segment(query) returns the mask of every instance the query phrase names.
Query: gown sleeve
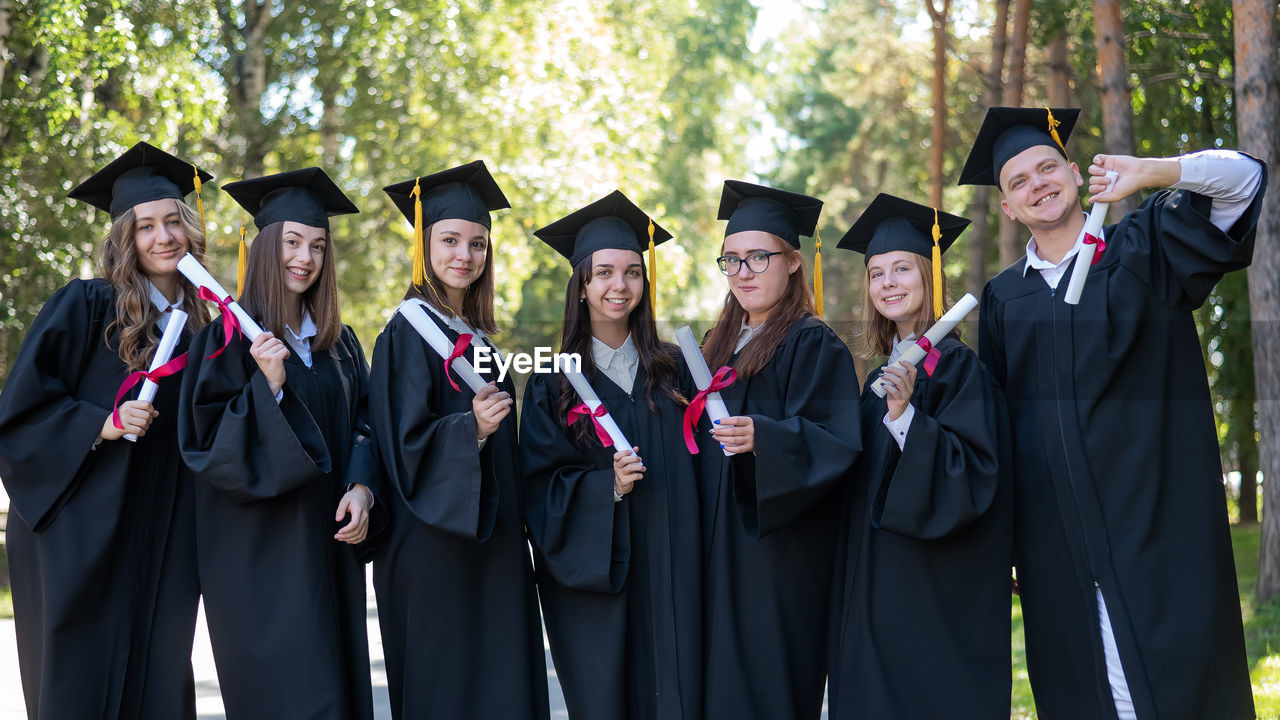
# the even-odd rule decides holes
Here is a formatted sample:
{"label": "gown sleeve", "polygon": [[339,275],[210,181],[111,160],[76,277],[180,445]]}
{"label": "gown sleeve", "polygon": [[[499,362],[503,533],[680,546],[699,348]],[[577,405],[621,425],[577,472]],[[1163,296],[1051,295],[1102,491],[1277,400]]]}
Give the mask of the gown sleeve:
{"label": "gown sleeve", "polygon": [[43,307],[27,335],[0,394],[0,474],[14,510],[32,529],[44,528],[83,478],[104,455],[120,449],[103,447],[93,450],[94,442],[112,408],[84,399],[89,391],[102,398],[113,397],[117,388],[80,388],[81,379],[94,348],[103,343],[108,310],[113,301],[108,293],[86,281],[76,280],[58,290]]}
{"label": "gown sleeve", "polygon": [[[935,539],[962,530],[990,509],[999,484],[1001,428],[1004,417],[1000,394],[973,352],[955,340],[956,345],[941,357],[933,376],[916,382],[923,396],[913,396],[912,403],[917,409],[900,452],[895,445],[888,451],[898,459],[888,465],[882,477],[869,479],[874,486],[871,519],[873,526],[917,539]],[[877,427],[874,432],[886,432],[885,428]]]}
{"label": "gown sleeve", "polygon": [[526,387],[520,430],[520,449],[526,487],[526,520],[534,544],[544,560],[544,565],[559,584],[576,589],[606,593],[619,593],[626,581],[630,560],[629,503],[613,501],[612,447],[588,454],[573,443],[558,419],[559,375],[533,374]]}
{"label": "gown sleeve", "polygon": [[277,403],[267,381],[250,352],[247,338],[235,337],[220,356],[207,358],[222,345],[223,332],[220,320],[208,324],[193,340],[183,379],[179,436],[183,460],[195,474],[235,502],[244,503],[281,496],[332,470],[333,461],[320,428],[302,401],[291,392],[286,378],[281,402]]}
{"label": "gown sleeve", "polygon": [[[481,448],[477,442],[477,424],[471,409],[472,392],[459,381],[460,392],[454,390],[444,377],[443,362],[403,317],[397,313],[381,334],[375,346],[370,383],[370,405],[377,445],[390,486],[418,520],[437,529],[478,542],[486,542],[495,528],[499,499],[492,438]],[[514,410],[504,422],[516,422]]]}
{"label": "gown sleeve", "polygon": [[348,326],[344,326],[341,341],[355,366],[354,413],[352,425],[352,448],[345,474],[343,488],[357,483],[368,487],[374,498],[366,538],[359,547],[362,559],[371,559],[376,552],[379,537],[388,527],[389,515],[385,500],[387,485],[372,425],[369,404],[369,367],[361,345],[353,330]]}
{"label": "gown sleeve", "polygon": [[978,331],[979,335],[978,351],[981,362],[991,373],[998,384],[1003,388],[1007,376],[1007,372],[1000,315],[999,301],[989,282],[984,288],[980,305]]}
{"label": "gown sleeve", "polygon": [[747,533],[758,538],[784,526],[829,497],[851,470],[861,449],[859,399],[856,374],[849,350],[828,327],[820,323],[797,332],[779,347],[778,354],[771,363],[781,375],[781,390],[776,417],[752,413],[756,452],[731,457],[735,495]]}

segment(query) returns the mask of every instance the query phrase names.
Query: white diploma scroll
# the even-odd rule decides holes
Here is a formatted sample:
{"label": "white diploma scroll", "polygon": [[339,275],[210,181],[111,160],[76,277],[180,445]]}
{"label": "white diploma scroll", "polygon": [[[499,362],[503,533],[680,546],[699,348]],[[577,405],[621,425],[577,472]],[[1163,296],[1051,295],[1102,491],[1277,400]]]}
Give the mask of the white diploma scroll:
{"label": "white diploma scroll", "polygon": [[[582,373],[571,370],[566,367],[559,367],[561,371],[569,381],[584,404],[594,413],[602,404],[598,396]],[[626,438],[620,428],[607,411],[596,419],[609,435],[616,451],[632,451],[632,446]],[[592,418],[580,418],[580,421],[588,421]]]}
{"label": "white diploma scroll", "polygon": [[[1087,276],[1093,262],[1097,245],[1092,243],[1082,243],[1078,250],[1077,255],[1064,297],[1066,303],[1074,305],[1079,303]],[[1109,203],[1094,203],[1085,224],[1084,235],[1099,238],[1109,207]],[[1114,171],[1106,171],[1106,176],[1109,180],[1108,191],[1113,185],[1118,174]]]}
{"label": "white diploma scroll", "polygon": [[[178,262],[178,270],[190,281],[198,287],[207,288],[220,298],[227,298],[232,297],[195,258],[188,253]],[[238,321],[242,331],[251,342],[264,332],[248,313],[233,299],[228,306]]]}
{"label": "white diploma scroll", "polygon": [[[700,391],[705,390],[712,384],[713,376],[690,327],[685,326],[678,329],[675,334],[676,339],[695,384]],[[706,394],[705,412],[712,424],[729,416],[727,408],[718,391]],[[724,455],[728,456],[735,455],[733,451],[723,449]]]}
{"label": "white diploma scroll", "polygon": [[[442,359],[448,359],[453,353],[454,345],[430,317],[418,300],[406,300],[396,309],[412,326]],[[473,392],[478,393],[487,383],[476,372],[469,361],[464,357],[458,357],[452,361],[450,368]]]}
{"label": "white diploma scroll", "polygon": [[[979,306],[978,300],[971,294],[967,293],[949,310],[925,333],[925,337],[934,348],[972,311]],[[927,352],[916,343],[911,343],[897,361],[917,364],[925,358]],[[873,382],[871,386],[873,392],[879,397],[885,397],[886,391],[882,377]]]}
{"label": "white diploma scroll", "polygon": [[[147,372],[153,372],[171,360],[175,348],[181,336],[182,331],[188,319],[188,313],[178,309],[173,309]],[[137,399],[149,403],[154,400],[158,387],[156,383],[149,379],[144,379],[139,395]],[[123,436],[129,442],[136,442],[139,437],[135,434],[130,433]]]}

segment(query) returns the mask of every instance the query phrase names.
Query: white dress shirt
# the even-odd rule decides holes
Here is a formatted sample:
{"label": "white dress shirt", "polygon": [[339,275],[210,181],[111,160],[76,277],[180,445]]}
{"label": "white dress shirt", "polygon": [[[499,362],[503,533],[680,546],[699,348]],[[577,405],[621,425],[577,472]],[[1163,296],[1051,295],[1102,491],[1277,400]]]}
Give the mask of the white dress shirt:
{"label": "white dress shirt", "polygon": [[299,332],[295,333],[292,328],[286,324],[285,340],[290,347],[308,368],[312,367],[313,361],[311,346],[311,341],[316,335],[318,330],[309,313],[304,309]]}
{"label": "white dress shirt", "polygon": [[148,289],[149,298],[152,303],[161,313],[157,323],[158,327],[162,332],[167,325],[174,309],[181,309],[184,298],[184,294],[179,286],[177,299],[171,304],[159,289],[148,279],[146,281]]}
{"label": "white dress shirt", "polygon": [[745,320],[741,323],[740,332],[737,344],[734,351],[736,353],[741,351],[745,347],[764,324],[763,321],[755,326],[749,326]]}
{"label": "white dress shirt", "polygon": [[639,356],[631,335],[628,335],[621,346],[615,349],[596,338],[592,337],[592,356],[598,370],[603,373],[627,393],[631,393],[637,376]]}

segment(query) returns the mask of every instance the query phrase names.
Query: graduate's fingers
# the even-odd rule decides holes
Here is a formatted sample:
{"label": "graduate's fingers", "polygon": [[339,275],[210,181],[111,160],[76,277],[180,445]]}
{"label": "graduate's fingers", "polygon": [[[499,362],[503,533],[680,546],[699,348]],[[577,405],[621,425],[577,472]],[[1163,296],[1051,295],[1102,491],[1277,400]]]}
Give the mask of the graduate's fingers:
{"label": "graduate's fingers", "polygon": [[638,455],[638,447],[635,447],[625,450],[616,451],[613,457],[613,461],[616,467],[622,458],[634,455]]}
{"label": "graduate's fingers", "polygon": [[495,383],[489,381],[489,383],[481,387],[475,396],[475,400],[482,402],[490,396],[499,391]]}
{"label": "graduate's fingers", "polygon": [[348,514],[350,505],[353,503],[349,493],[341,498],[336,511],[334,519],[336,521],[340,521]]}

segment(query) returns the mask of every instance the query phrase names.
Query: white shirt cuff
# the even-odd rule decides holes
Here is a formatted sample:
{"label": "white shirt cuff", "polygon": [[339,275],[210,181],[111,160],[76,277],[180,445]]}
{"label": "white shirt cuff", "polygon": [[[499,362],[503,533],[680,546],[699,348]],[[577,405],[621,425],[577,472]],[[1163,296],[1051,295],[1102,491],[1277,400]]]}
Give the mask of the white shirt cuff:
{"label": "white shirt cuff", "polygon": [[904,447],[907,434],[915,413],[914,406],[908,405],[902,415],[895,420],[891,420],[887,411],[882,421],[896,442],[901,451]]}

